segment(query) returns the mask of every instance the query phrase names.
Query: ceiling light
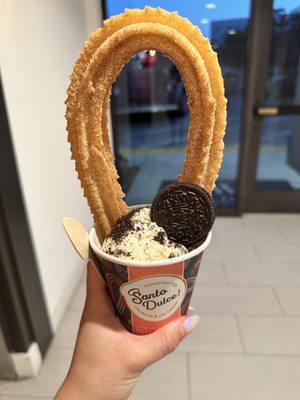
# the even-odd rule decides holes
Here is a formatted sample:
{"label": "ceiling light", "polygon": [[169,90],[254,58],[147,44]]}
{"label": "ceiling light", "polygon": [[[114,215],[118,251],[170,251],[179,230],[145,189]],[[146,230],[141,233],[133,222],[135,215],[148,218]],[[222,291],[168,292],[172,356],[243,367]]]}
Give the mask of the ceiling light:
{"label": "ceiling light", "polygon": [[227,33],[230,35],[233,35],[237,33],[237,30],[235,29],[229,29]]}
{"label": "ceiling light", "polygon": [[200,18],[200,23],[203,24],[208,24],[209,22],[209,20],[205,18],[201,19]]}
{"label": "ceiling light", "polygon": [[205,3],[205,8],[208,9],[214,9],[218,6],[214,3],[207,3],[206,5]]}

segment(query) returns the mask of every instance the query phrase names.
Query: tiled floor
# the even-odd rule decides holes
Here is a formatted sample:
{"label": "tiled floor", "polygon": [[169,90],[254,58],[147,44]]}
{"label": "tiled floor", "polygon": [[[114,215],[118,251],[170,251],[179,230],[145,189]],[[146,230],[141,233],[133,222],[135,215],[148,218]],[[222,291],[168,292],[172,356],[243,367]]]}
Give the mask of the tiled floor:
{"label": "tiled floor", "polygon": [[[296,400],[300,397],[300,215],[256,215],[246,215],[242,218],[218,218],[215,226],[212,244],[205,254],[193,298],[193,305],[201,318],[198,328],[181,344],[176,352],[145,371],[130,400],[151,400],[155,399],[176,400]],[[0,382],[0,400],[42,400],[51,399],[64,376],[70,363],[85,292],[84,281],[77,290],[49,351],[42,371],[38,378],[16,382]]]}

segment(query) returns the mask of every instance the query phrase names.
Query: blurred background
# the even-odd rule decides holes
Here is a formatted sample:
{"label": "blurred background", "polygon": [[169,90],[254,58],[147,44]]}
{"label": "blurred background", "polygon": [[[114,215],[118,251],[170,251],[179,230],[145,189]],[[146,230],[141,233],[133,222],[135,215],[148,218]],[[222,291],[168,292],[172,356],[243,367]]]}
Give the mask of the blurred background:
{"label": "blurred background", "polygon": [[[300,389],[300,151],[300,3],[296,0],[216,0],[191,0],[187,2],[166,0],[72,0],[0,0],[0,339],[0,399],[51,399],[69,367],[85,294],[84,266],[67,240],[60,223],[62,216],[71,215],[82,221],[89,229],[92,225],[90,213],[77,180],[66,139],[64,102],[72,68],[80,49],[91,32],[101,26],[103,19],[122,12],[127,8],[159,7],[178,12],[199,27],[217,53],[222,70],[228,104],[228,114],[223,164],[213,195],[219,215],[215,226],[213,242],[205,257],[193,303],[202,318],[199,329],[176,353],[145,373],[132,399],[242,399],[297,399]],[[122,186],[129,205],[151,202],[157,192],[176,179],[183,162],[189,118],[189,111],[184,85],[176,66],[159,51],[148,49],[135,55],[123,69],[114,84],[111,97],[110,126],[111,141]],[[162,383],[153,387],[153,380]]]}

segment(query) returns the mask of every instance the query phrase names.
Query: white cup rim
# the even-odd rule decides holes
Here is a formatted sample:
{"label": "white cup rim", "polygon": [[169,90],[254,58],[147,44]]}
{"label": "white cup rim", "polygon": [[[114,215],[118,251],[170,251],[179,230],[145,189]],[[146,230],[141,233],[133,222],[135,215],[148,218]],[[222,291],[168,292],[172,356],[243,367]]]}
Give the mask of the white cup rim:
{"label": "white cup rim", "polygon": [[97,256],[113,263],[126,266],[143,267],[158,267],[170,265],[185,261],[192,258],[197,255],[203,252],[208,246],[211,240],[212,233],[210,231],[204,243],[195,249],[187,253],[180,256],[168,259],[163,260],[145,261],[125,259],[119,258],[108,254],[103,251],[99,242],[95,229],[93,228],[90,232],[90,244],[93,250]]}

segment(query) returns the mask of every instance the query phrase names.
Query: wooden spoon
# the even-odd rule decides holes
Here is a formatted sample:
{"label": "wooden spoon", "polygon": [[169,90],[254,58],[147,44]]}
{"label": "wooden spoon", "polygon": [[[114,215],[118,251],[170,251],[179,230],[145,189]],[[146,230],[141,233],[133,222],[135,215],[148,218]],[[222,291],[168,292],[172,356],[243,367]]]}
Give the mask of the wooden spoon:
{"label": "wooden spoon", "polygon": [[64,217],[62,220],[62,224],[73,246],[80,257],[86,260],[89,259],[89,234],[87,230],[83,224],[75,218],[71,217]]}

